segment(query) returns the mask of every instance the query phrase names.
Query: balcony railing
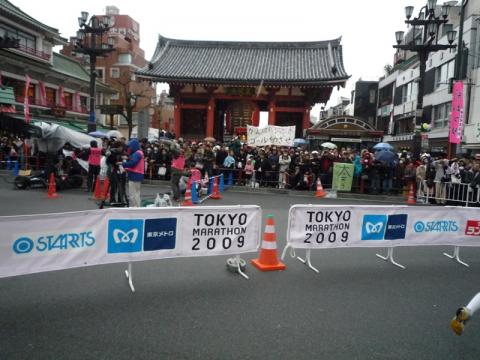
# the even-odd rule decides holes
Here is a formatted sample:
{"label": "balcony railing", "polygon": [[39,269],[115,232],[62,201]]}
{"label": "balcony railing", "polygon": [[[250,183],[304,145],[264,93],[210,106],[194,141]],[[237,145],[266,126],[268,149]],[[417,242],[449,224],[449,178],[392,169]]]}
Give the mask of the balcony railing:
{"label": "balcony railing", "polygon": [[19,48],[16,49],[19,50],[25,53],[41,58],[41,59],[49,61],[51,57],[51,54],[46,52],[37,50],[33,48],[28,47],[21,44],[20,43]]}
{"label": "balcony railing", "polygon": [[[48,100],[46,105],[41,104],[39,100],[31,97],[29,99],[29,104],[31,105],[42,106],[48,108],[58,108],[60,107],[57,103],[53,102],[48,102]],[[73,105],[66,105],[62,107],[65,111],[69,111],[78,112],[84,114],[88,114],[88,107],[82,104],[79,109],[74,109]],[[24,96],[15,96],[15,99],[17,103],[19,103],[23,104],[24,102]]]}

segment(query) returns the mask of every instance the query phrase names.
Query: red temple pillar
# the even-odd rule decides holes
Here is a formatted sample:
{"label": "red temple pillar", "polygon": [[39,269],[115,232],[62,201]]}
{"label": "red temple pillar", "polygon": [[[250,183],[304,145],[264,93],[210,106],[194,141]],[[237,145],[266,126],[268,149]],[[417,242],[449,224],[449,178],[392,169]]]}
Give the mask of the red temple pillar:
{"label": "red temple pillar", "polygon": [[303,130],[309,129],[311,127],[310,118],[310,106],[306,105],[305,104],[305,108],[303,112],[302,129]]}
{"label": "red temple pillar", "polygon": [[268,126],[269,125],[275,125],[276,123],[276,105],[275,101],[270,101],[268,106],[269,110]]}
{"label": "red temple pillar", "polygon": [[252,126],[258,127],[259,125],[259,119],[260,113],[258,107],[256,107],[252,113]]}
{"label": "red temple pillar", "polygon": [[175,102],[174,107],[174,131],[177,138],[181,137],[181,106],[179,102]]}
{"label": "red temple pillar", "polygon": [[208,103],[207,112],[206,137],[213,137],[214,133],[214,124],[215,104],[215,99],[211,96]]}

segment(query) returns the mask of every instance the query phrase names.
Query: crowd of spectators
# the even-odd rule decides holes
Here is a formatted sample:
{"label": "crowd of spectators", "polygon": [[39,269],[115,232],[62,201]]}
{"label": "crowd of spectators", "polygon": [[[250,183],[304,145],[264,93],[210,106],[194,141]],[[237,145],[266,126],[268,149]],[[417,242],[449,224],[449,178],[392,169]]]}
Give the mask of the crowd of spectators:
{"label": "crowd of spectators", "polygon": [[[480,184],[480,158],[456,158],[448,160],[444,156],[432,156],[424,153],[420,159],[415,159],[406,151],[396,154],[395,159],[389,162],[379,160],[378,153],[371,149],[354,150],[349,148],[329,149],[308,149],[304,147],[285,147],[279,146],[251,147],[235,137],[231,142],[223,143],[185,141],[181,138],[177,139],[166,139],[150,142],[145,139],[140,142],[145,158],[145,179],[171,180],[172,172],[172,163],[180,150],[184,157],[184,171],[176,175],[193,175],[203,178],[223,174],[225,179],[232,178],[235,184],[253,187],[266,187],[301,190],[315,190],[317,179],[321,180],[324,188],[331,187],[334,163],[352,163],[354,168],[352,191],[374,194],[385,194],[389,195],[402,194],[412,187],[418,198],[423,198],[427,195],[432,198],[442,199],[449,198],[452,191],[461,192],[458,188],[461,184],[467,184],[475,193]],[[107,156],[108,174],[118,178],[118,183],[124,183],[124,174],[120,172],[116,164],[126,156],[126,138],[120,139],[104,139],[102,144],[103,154]],[[0,160],[14,160],[22,158],[25,147],[25,139],[10,137],[2,137],[0,147]],[[86,158],[83,149],[77,149],[76,156]],[[436,200],[444,204],[447,200]],[[473,198],[477,193],[469,195]],[[65,164],[72,166],[70,161]],[[460,197],[467,196],[461,193]]]}

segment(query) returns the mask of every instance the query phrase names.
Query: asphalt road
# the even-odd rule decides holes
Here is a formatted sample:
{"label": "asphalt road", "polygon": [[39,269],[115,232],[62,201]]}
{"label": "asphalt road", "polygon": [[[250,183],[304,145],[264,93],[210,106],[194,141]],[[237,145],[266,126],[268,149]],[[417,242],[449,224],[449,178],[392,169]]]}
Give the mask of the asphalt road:
{"label": "asphalt road", "polygon": [[[312,261],[320,270],[320,274],[309,272],[303,264],[290,258],[285,261],[287,268],[284,272],[262,273],[248,265],[249,282],[225,269],[225,257],[216,257],[151,261],[134,264],[136,293],[131,293],[123,274],[124,264],[98,266],[0,279],[0,359],[293,359],[478,359],[480,355],[480,320],[474,318],[461,338],[453,334],[448,325],[455,310],[480,290],[480,249],[462,249],[462,258],[472,266],[468,269],[456,264],[441,254],[448,248],[436,247],[395,249],[396,259],[407,267],[405,271],[379,260],[374,254],[382,249],[343,249],[312,252]],[[60,212],[96,208],[95,203],[83,191],[71,191],[54,200],[46,200],[46,191],[14,191],[6,178],[0,178],[0,215]],[[375,204],[367,201],[316,199],[308,194],[299,197],[277,194],[240,193],[229,191],[221,201],[208,200],[205,204],[257,204],[262,206],[264,218],[268,213],[274,213],[280,249],[284,244],[289,205],[302,203]],[[144,198],[152,198],[159,187],[145,185],[143,192]],[[257,254],[248,254],[245,259],[255,258]]]}

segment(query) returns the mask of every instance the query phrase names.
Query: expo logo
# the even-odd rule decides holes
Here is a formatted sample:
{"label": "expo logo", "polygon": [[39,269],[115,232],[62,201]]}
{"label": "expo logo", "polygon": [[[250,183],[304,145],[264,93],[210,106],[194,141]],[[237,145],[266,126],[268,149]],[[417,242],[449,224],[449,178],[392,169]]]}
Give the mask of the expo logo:
{"label": "expo logo", "polygon": [[117,219],[109,220],[108,227],[108,253],[125,253],[160,250],[174,249],[176,240],[176,218],[164,218],[162,219],[130,219]]}
{"label": "expo logo", "polygon": [[72,249],[77,249],[90,247],[94,246],[96,240],[91,230],[84,232],[75,232],[55,234],[43,234],[32,236],[21,236],[13,242],[12,249],[14,253],[19,255],[31,253],[33,250],[37,253],[44,253],[44,254],[57,251],[64,251]]}
{"label": "expo logo", "polygon": [[468,220],[467,223],[465,233],[465,235],[470,236],[480,236],[480,221],[474,220]]}
{"label": "expo logo", "polygon": [[406,214],[398,214],[396,215],[364,215],[362,229],[362,240],[392,240],[403,239],[405,238],[408,215]]}

